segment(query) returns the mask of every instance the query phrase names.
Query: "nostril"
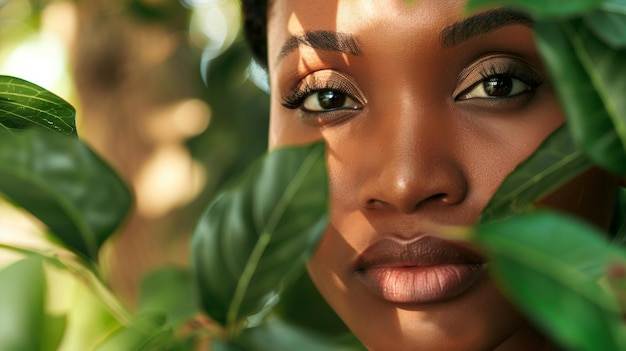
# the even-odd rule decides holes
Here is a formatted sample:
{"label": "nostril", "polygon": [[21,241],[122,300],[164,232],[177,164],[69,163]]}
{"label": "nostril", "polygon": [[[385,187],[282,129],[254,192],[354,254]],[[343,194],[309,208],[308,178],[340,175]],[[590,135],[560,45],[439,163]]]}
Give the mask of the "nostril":
{"label": "nostril", "polygon": [[406,212],[412,212],[416,210],[420,207],[425,205],[429,203],[434,204],[439,203],[444,204],[448,204],[452,201],[449,195],[445,193],[438,193],[418,202],[408,202],[404,203],[396,202],[395,205],[389,202],[382,200],[374,198],[368,200],[365,204],[364,208],[374,210],[379,209],[383,209],[394,208],[401,211]]}
{"label": "nostril", "polygon": [[375,209],[382,209],[386,208],[393,207],[392,205],[387,202],[383,200],[373,198],[368,200],[365,205],[365,208],[374,210]]}
{"label": "nostril", "polygon": [[438,193],[440,194],[436,194],[425,200],[427,201],[429,200],[435,202],[439,202],[448,203],[450,200],[448,194],[442,193]]}

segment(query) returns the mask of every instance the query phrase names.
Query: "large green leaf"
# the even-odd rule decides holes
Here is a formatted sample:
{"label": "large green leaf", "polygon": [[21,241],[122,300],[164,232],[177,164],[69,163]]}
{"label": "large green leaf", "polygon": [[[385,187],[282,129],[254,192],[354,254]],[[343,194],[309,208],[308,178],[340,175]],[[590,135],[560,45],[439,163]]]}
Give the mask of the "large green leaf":
{"label": "large green leaf", "polygon": [[560,24],[540,23],[536,24],[537,44],[548,66],[574,137],[584,151],[598,164],[617,173],[626,174],[626,128],[626,101],[622,97],[626,88],[626,61],[622,53],[609,49],[592,35],[579,20]]}
{"label": "large green leaf", "polygon": [[366,350],[331,308],[320,294],[308,274],[302,274],[289,290],[281,295],[281,300],[268,317],[261,325],[247,329],[232,343],[245,350],[302,350],[344,350],[359,351]]}
{"label": "large green leaf", "polygon": [[45,319],[44,305],[46,290],[43,265],[42,260],[34,257],[21,260],[0,271],[0,350],[28,351],[33,350],[40,350],[42,345]]}
{"label": "large green leaf", "polygon": [[13,134],[4,132],[0,137],[0,193],[4,193],[11,200],[40,219],[66,246],[87,257],[96,260],[99,247],[107,239],[123,220],[131,207],[131,197],[129,191],[114,171],[84,144],[72,137],[38,131],[28,131],[23,133]]}
{"label": "large green leaf", "polygon": [[34,84],[18,78],[7,76],[0,76],[0,129],[5,129],[9,130],[18,129],[25,129],[31,127],[38,127],[70,135],[76,135],[75,118],[75,109],[66,101],[43,88]]}
{"label": "large green leaf", "polygon": [[602,5],[600,10],[596,11],[584,16],[584,21],[594,33],[606,43],[616,49],[622,49],[626,48],[626,2],[622,0],[605,0]]}
{"label": "large green leaf", "polygon": [[309,146],[277,149],[253,165],[243,178],[216,200],[204,215],[195,231],[192,244],[192,261],[203,307],[213,319],[225,325],[233,336],[246,317],[259,312],[283,289],[286,283],[303,272],[306,261],[314,249],[328,221],[327,210],[328,189],[323,142]]}
{"label": "large green leaf", "polygon": [[508,176],[488,204],[481,217],[481,222],[522,212],[529,209],[533,202],[553,190],[564,182],[574,177],[589,168],[592,164],[588,157],[578,148],[566,126],[562,126],[546,139],[534,153]]}
{"label": "large green leaf", "polygon": [[348,328],[327,303],[315,286],[308,274],[302,274],[298,280],[281,296],[281,300],[276,306],[272,312],[272,314],[280,317],[284,322],[289,324],[296,328],[304,330],[308,330],[312,333],[322,334],[333,338],[350,333]]}
{"label": "large green leaf", "polygon": [[323,334],[315,333],[310,330],[300,328],[281,319],[274,316],[267,320],[260,326],[246,329],[232,342],[230,347],[221,346],[226,350],[267,351],[290,351],[294,350],[303,351],[325,351],[329,350],[338,351],[364,351],[365,349],[356,338],[351,333],[335,336],[331,336]]}
{"label": "large green leaf", "polygon": [[577,0],[573,1],[553,0],[469,0],[466,6],[468,10],[473,11],[485,8],[492,8],[495,6],[503,6],[522,9],[529,12],[534,16],[541,19],[552,18],[559,18],[568,17],[574,15],[586,13],[591,10],[598,8],[603,0]]}
{"label": "large green leaf", "polygon": [[626,262],[626,253],[610,245],[597,230],[577,220],[550,212],[538,212],[533,214],[517,216],[509,220],[487,224],[477,228],[477,242],[489,252],[492,263],[492,269],[496,276],[505,286],[505,290],[530,319],[567,349],[578,350],[626,350],[626,340],[622,324],[622,315],[616,293],[610,293],[597,283],[609,267],[618,263],[623,266]]}
{"label": "large green leaf", "polygon": [[[584,25],[580,22],[569,22],[561,25],[568,37],[582,65],[613,123],[614,127],[622,142],[622,151],[626,150],[626,99],[624,95],[626,88],[626,50],[615,50],[608,46],[600,40]],[[625,24],[626,17],[622,17],[621,23]]]}

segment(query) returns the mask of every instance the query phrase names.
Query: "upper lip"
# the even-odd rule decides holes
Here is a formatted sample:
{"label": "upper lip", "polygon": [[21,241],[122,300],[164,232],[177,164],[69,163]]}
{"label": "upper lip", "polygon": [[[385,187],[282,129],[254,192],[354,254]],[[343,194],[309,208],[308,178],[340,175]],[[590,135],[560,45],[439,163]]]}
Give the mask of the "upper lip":
{"label": "upper lip", "polygon": [[409,240],[397,239],[393,237],[386,237],[377,241],[371,245],[357,257],[356,264],[356,272],[376,268],[422,267],[452,264],[479,264],[484,263],[484,258],[477,253],[461,244],[442,239],[431,235],[421,235]]}

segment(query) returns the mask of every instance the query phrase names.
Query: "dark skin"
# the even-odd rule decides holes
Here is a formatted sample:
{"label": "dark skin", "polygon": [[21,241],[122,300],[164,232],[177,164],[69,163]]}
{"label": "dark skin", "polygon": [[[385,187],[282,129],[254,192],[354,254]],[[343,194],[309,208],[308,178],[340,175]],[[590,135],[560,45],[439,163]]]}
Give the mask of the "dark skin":
{"label": "dark skin", "polygon": [[[488,17],[497,23],[472,27],[462,9],[463,1],[421,0],[412,5],[400,0],[333,0],[313,1],[275,0],[268,11],[268,50],[271,93],[270,148],[325,140],[328,146],[327,162],[331,189],[331,222],[307,268],[320,292],[366,347],[372,350],[539,350],[549,345],[519,314],[490,280],[457,244],[443,241],[413,250],[446,256],[431,267],[397,267],[386,258],[383,267],[358,266],[364,261],[375,261],[366,252],[383,241],[397,244],[403,266],[417,259],[402,251],[422,238],[435,236],[427,230],[433,224],[472,225],[506,176],[564,121],[563,113],[537,53],[528,21],[505,12]],[[545,200],[543,204],[585,216],[605,227],[613,204],[617,180],[600,171],[589,171]],[[445,36],[455,24],[463,28],[460,34]]]}

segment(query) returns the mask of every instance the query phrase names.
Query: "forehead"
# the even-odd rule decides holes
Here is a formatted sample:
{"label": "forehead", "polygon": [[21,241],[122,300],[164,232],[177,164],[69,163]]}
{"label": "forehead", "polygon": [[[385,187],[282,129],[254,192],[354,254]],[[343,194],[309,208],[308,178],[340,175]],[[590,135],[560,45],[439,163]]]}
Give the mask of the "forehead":
{"label": "forehead", "polygon": [[271,2],[268,14],[268,43],[270,64],[275,61],[280,52],[282,45],[291,37],[307,31],[328,30],[359,35],[361,39],[367,41],[367,33],[381,34],[388,33],[389,40],[395,37],[409,36],[421,31],[426,36],[429,31],[437,31],[465,16],[464,7],[465,0],[421,0],[415,1],[395,0],[276,0]]}

